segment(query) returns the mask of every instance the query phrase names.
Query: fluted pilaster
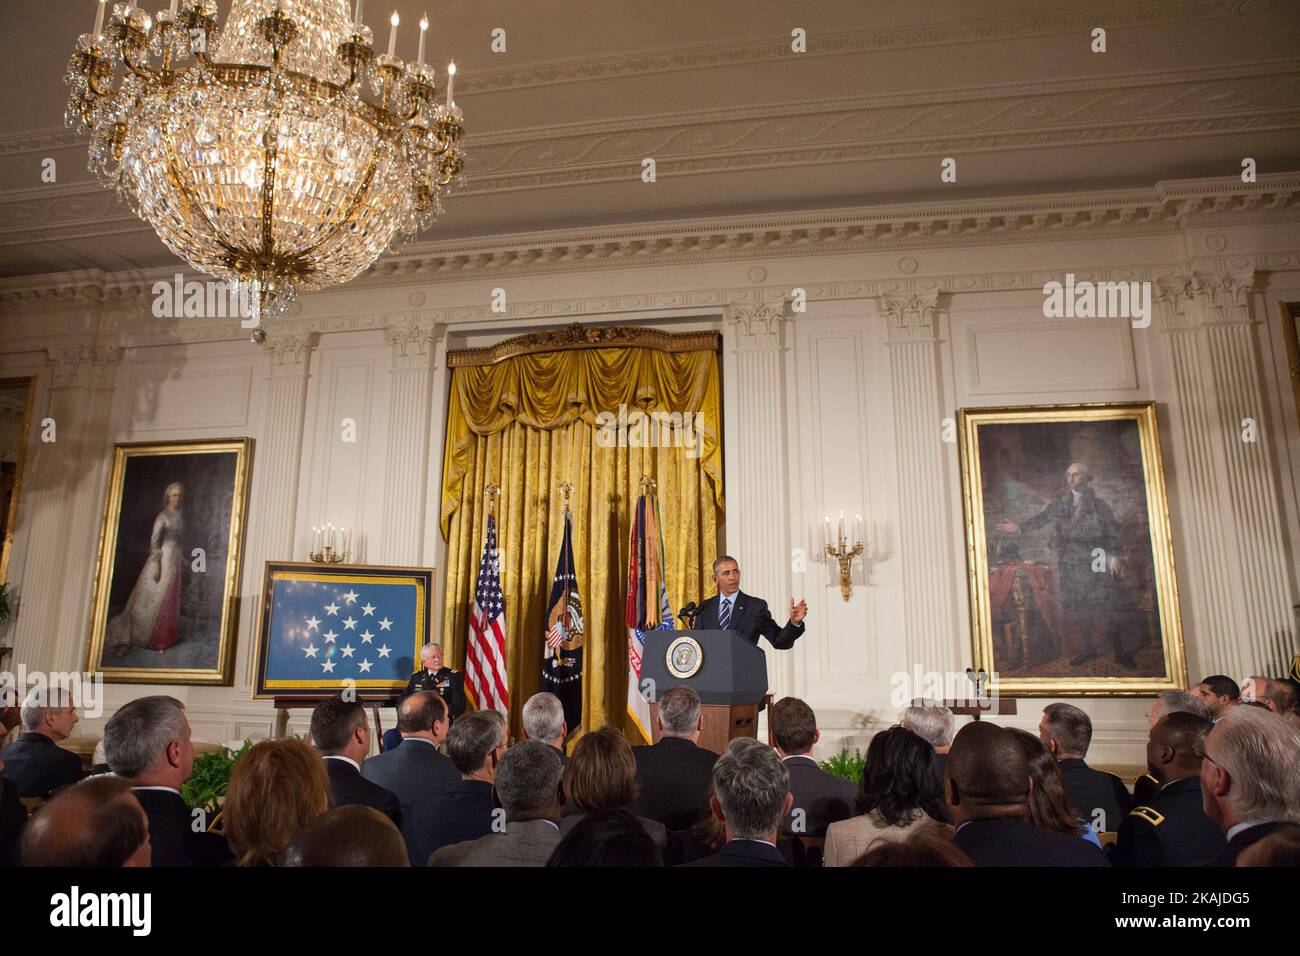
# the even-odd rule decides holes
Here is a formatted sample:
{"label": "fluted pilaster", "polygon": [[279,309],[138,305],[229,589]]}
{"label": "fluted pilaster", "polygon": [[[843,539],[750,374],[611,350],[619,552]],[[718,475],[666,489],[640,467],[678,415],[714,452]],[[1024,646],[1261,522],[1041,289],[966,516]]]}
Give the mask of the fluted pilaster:
{"label": "fluted pilaster", "polygon": [[382,559],[385,563],[418,565],[422,563],[423,532],[428,498],[426,492],[432,373],[436,342],[445,327],[412,320],[386,328],[385,337],[392,350],[390,368],[391,380],[387,446],[388,451],[382,532]]}
{"label": "fluted pilaster", "polygon": [[[1201,669],[1241,676],[1276,671],[1294,642],[1288,571],[1281,531],[1283,521],[1265,435],[1267,402],[1258,373],[1259,363],[1252,310],[1253,275],[1225,273],[1211,275],[1192,273],[1179,282],[1161,282],[1157,297],[1163,328],[1167,335],[1180,415],[1177,434],[1186,460],[1180,491],[1199,578],[1180,587],[1185,606],[1190,603],[1195,615]],[[1242,439],[1251,418],[1257,431],[1254,442]]]}
{"label": "fluted pilaster", "polygon": [[33,428],[39,435],[45,431],[43,420],[52,419],[55,441],[38,441],[30,479],[25,482],[20,508],[32,520],[29,549],[21,580],[22,605],[15,629],[15,662],[25,662],[30,669],[71,671],[83,669],[89,603],[93,587],[98,537],[102,527],[101,509],[115,374],[122,359],[122,349],[91,345],[51,348],[48,353],[50,388],[45,412],[37,412]]}
{"label": "fluted pilaster", "polygon": [[940,672],[961,668],[962,659],[955,616],[951,562],[953,544],[949,523],[947,466],[941,439],[941,422],[948,414],[942,406],[937,331],[940,291],[932,290],[925,293],[901,296],[881,295],[878,300],[879,312],[887,320],[899,501],[899,541],[904,597],[908,664]]}
{"label": "fluted pilaster", "polygon": [[[728,522],[728,529],[739,529],[727,542],[727,550],[742,561],[742,589],[767,599],[774,620],[785,623],[791,584],[788,515],[787,443],[785,422],[784,329],[786,317],[783,304],[734,305],[730,312],[731,335],[727,337],[734,354],[738,416],[731,461],[736,465],[727,475],[727,509],[737,520]],[[768,653],[769,691],[778,699],[793,691],[792,663],[788,655]]]}

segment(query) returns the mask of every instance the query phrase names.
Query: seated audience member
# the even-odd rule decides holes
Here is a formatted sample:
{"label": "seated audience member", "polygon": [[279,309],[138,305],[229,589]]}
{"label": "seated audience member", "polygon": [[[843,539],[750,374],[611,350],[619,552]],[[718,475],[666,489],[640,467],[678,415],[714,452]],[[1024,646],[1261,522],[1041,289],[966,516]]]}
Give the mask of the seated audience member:
{"label": "seated audience member", "polygon": [[954,845],[951,832],[944,828],[932,826],[913,827],[906,837],[900,840],[880,840],[852,866],[858,867],[974,867],[973,861]]}
{"label": "seated audience member", "polygon": [[559,825],[564,799],[562,780],[564,769],[554,748],[538,741],[522,741],[509,748],[500,759],[495,773],[495,789],[505,812],[504,829],[473,840],[443,847],[433,854],[428,863],[433,867],[540,867],[545,865],[560,842]]}
{"label": "seated audience member", "polygon": [[1158,783],[1155,795],[1147,804],[1136,806],[1121,825],[1111,860],[1117,866],[1135,867],[1182,866],[1197,863],[1223,850],[1225,842],[1222,832],[1204,813],[1200,782],[1204,740],[1214,725],[1209,718],[1186,712],[1171,713],[1151,728],[1146,749],[1148,773]]}
{"label": "seated audience member", "polygon": [[953,843],[979,866],[1108,866],[1106,855],[1100,848],[1078,837],[1036,828],[1028,822],[1029,771],[1022,747],[1007,729],[986,721],[968,723],[955,737],[946,766],[945,793],[956,827]]}
{"label": "seated audience member", "polygon": [[1075,815],[1089,822],[1098,832],[1116,830],[1131,809],[1132,801],[1125,784],[1118,776],[1089,767],[1084,759],[1091,743],[1092,729],[1091,719],[1084,711],[1070,704],[1056,703],[1045,708],[1039,730],[1040,739],[1058,761],[1066,791],[1067,805]]}
{"label": "seated audience member", "polygon": [[238,760],[233,767],[222,812],[226,838],[237,863],[242,866],[273,866],[282,864],[284,852],[295,835],[310,822],[330,808],[331,796],[329,779],[322,758],[305,741],[295,738],[260,741]]}
{"label": "seated audience member", "polygon": [[[574,754],[565,767],[564,780],[565,796],[576,812],[563,817],[559,828],[562,837],[588,814],[607,809],[629,809],[636,797],[636,767],[632,749],[621,732],[609,725],[584,735],[575,747]],[[647,818],[638,818],[660,854],[667,848],[667,830],[661,822]]]}
{"label": "seated audience member", "polygon": [[916,734],[932,746],[936,758],[935,763],[941,792],[946,758],[955,730],[955,717],[952,711],[945,706],[921,702],[905,709],[900,718],[900,725]]}
{"label": "seated audience member", "polygon": [[1300,867],[1300,825],[1288,824],[1248,846],[1238,855],[1236,866],[1241,867]]}
{"label": "seated audience member", "polygon": [[412,866],[423,866],[434,848],[431,844],[431,834],[435,826],[434,807],[440,796],[461,783],[461,775],[450,759],[438,751],[448,732],[448,715],[445,703],[435,691],[419,691],[405,698],[399,704],[398,726],[404,745],[369,759],[363,765],[362,774],[365,779],[393,793],[400,802],[402,833]]}
{"label": "seated audience member", "polygon": [[310,725],[310,737],[324,759],[335,807],[352,804],[372,807],[384,813],[400,828],[401,824],[400,802],[393,793],[362,776],[361,767],[369,752],[371,743],[370,729],[364,707],[360,703],[344,701],[341,697],[325,699],[314,708]]}
{"label": "seated audience member", "polygon": [[0,759],[0,867],[13,866],[18,864],[18,841],[23,828],[27,821],[28,814],[12,783],[3,778],[4,762]]}
{"label": "seated audience member", "polygon": [[831,824],[828,829],[824,849],[823,866],[834,867],[850,866],[877,843],[903,840],[923,825],[938,825],[951,833],[945,822],[948,814],[934,766],[934,752],[931,745],[913,732],[902,727],[892,727],[871,737],[862,772],[862,794],[858,802],[859,816]]}
{"label": "seated audience member", "polygon": [[1206,815],[1224,831],[1227,847],[1205,861],[1214,866],[1233,866],[1244,849],[1300,818],[1300,732],[1277,715],[1243,705],[1230,710],[1206,737],[1200,779]]}
{"label": "seated audience member", "polygon": [[829,824],[852,817],[858,796],[858,787],[852,782],[823,771],[809,754],[820,737],[814,712],[804,701],[790,697],[776,702],[769,713],[769,727],[778,752],[787,768],[794,804],[784,823],[790,831],[801,836],[824,837]]}
{"label": "seated audience member", "polygon": [[1210,715],[1208,707],[1200,696],[1187,691],[1171,690],[1160,693],[1146,715],[1149,730],[1165,717],[1174,713],[1188,713],[1209,719]]}
{"label": "seated audience member", "polygon": [[431,812],[432,824],[427,841],[432,853],[443,847],[476,839],[491,833],[496,805],[493,792],[495,771],[507,747],[507,732],[504,717],[494,710],[468,712],[454,723],[448,733],[447,742],[448,756],[461,776],[460,782],[448,788],[435,802]]}
{"label": "seated audience member", "polygon": [[1216,721],[1221,718],[1228,709],[1240,701],[1240,688],[1233,679],[1224,675],[1212,675],[1207,677],[1192,690],[1206,706],[1211,720]]}
{"label": "seated audience member", "polygon": [[567,764],[569,758],[564,751],[564,744],[568,731],[564,718],[563,705],[557,696],[547,692],[540,692],[529,698],[524,705],[522,712],[523,729],[527,739],[536,740],[554,747],[560,755],[562,764]]}
{"label": "seated audience member", "polygon": [[68,693],[60,689],[37,689],[30,693],[21,707],[21,721],[24,732],[0,753],[6,767],[4,772],[20,798],[47,798],[59,788],[78,782],[83,776],[80,757],[59,747],[58,742],[68,738],[79,719]]}
{"label": "seated audience member", "polygon": [[701,702],[697,693],[689,687],[677,686],[668,690],[659,700],[657,721],[661,737],[657,744],[633,748],[636,765],[638,796],[632,809],[637,815],[657,820],[670,830],[686,830],[708,815],[707,791],[718,755],[697,745],[702,727]]}
{"label": "seated audience member", "polygon": [[0,743],[21,721],[21,710],[17,698],[17,692],[12,686],[0,686]]}
{"label": "seated audience member", "polygon": [[712,774],[713,794],[709,799],[710,811],[725,826],[727,842],[717,853],[683,865],[717,867],[784,867],[790,864],[777,846],[780,825],[793,803],[787,769],[774,749],[751,738],[740,738],[731,740],[726,751],[716,762]]}
{"label": "seated audience member", "polygon": [[32,867],[149,867],[152,860],[148,818],[126,781],[116,777],[102,776],[76,784],[61,791],[32,818],[21,836],[20,854],[22,865]]}
{"label": "seated audience member", "polygon": [[406,867],[410,865],[406,846],[401,834],[389,817],[373,808],[359,805],[348,805],[331,809],[308,823],[292,840],[285,854],[285,865],[292,867]]}
{"label": "seated audience member", "polygon": [[1081,820],[1070,811],[1066,803],[1064,786],[1059,766],[1040,740],[1032,734],[1015,728],[1008,728],[1024,753],[1031,783],[1027,806],[1026,819],[1031,825],[1047,831],[1082,837],[1101,849],[1099,837],[1088,822]]}
{"label": "seated audience member", "polygon": [[640,819],[625,809],[604,809],[585,814],[580,818],[566,817],[560,822],[577,821],[568,827],[546,864],[547,867],[654,867],[660,865],[660,852],[646,831]]}
{"label": "seated audience member", "polygon": [[1298,704],[1297,685],[1288,679],[1252,678],[1256,683],[1256,697],[1267,706],[1270,711],[1286,720],[1293,726],[1298,726],[1295,718]]}
{"label": "seated audience member", "polygon": [[206,830],[207,820],[196,818],[179,791],[192,772],[194,756],[191,731],[183,704],[171,696],[140,697],[119,708],[105,725],[103,741],[106,759],[112,772],[130,782],[137,799],[148,815],[153,867],[183,867],[221,865],[233,860],[225,839]]}

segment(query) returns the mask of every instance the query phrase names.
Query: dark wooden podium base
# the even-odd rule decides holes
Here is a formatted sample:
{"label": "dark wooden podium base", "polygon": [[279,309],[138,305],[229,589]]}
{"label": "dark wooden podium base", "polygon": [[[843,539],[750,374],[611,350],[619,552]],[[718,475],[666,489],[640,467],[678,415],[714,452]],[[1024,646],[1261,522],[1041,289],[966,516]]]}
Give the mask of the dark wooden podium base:
{"label": "dark wooden podium base", "polygon": [[[759,704],[746,705],[702,705],[703,728],[698,743],[700,747],[722,754],[730,740],[742,737],[756,737]],[[658,744],[660,738],[657,702],[650,703],[653,741]]]}

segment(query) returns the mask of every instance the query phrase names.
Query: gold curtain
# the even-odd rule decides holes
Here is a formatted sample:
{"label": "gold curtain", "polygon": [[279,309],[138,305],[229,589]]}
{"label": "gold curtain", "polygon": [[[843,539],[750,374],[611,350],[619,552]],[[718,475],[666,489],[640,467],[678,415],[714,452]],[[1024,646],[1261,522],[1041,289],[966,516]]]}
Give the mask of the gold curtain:
{"label": "gold curtain", "polygon": [[[626,729],[627,632],[624,621],[632,514],[643,475],[655,480],[662,519],[667,587],[674,610],[705,595],[723,514],[721,405],[716,349],[668,352],[646,347],[571,348],[521,355],[486,364],[454,367],[449,401],[440,518],[447,549],[442,640],[453,666],[462,666],[486,519],[485,487],[492,482],[502,488],[497,514],[502,587],[506,606],[506,649],[512,728],[519,729],[522,704],[540,688],[547,604],[563,532],[562,482],[572,483],[574,561],[584,613],[583,727],[570,732],[611,724]],[[634,411],[692,414],[703,427],[696,446],[683,448],[690,429],[673,426],[658,447],[637,447],[634,430],[626,442],[610,442],[610,416],[618,416],[621,404],[630,417]]]}

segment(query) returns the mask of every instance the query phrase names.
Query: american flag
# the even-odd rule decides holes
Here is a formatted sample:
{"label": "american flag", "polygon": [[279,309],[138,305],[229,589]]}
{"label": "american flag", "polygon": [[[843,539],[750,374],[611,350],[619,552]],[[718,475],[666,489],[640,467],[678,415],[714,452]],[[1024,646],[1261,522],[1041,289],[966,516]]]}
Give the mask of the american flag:
{"label": "american flag", "polygon": [[500,584],[500,574],[495,517],[489,514],[473,609],[471,614],[466,663],[466,690],[477,709],[494,709],[506,715],[510,712],[505,649],[505,614],[504,599]]}

